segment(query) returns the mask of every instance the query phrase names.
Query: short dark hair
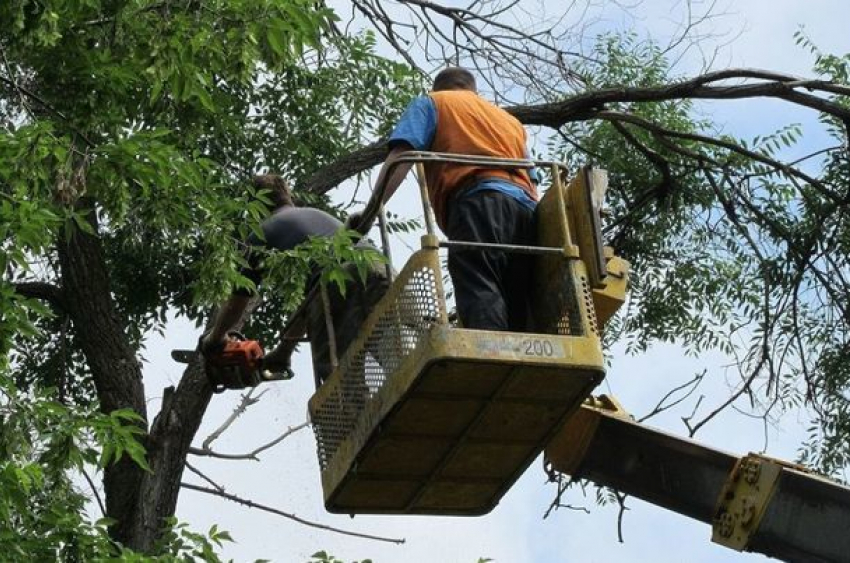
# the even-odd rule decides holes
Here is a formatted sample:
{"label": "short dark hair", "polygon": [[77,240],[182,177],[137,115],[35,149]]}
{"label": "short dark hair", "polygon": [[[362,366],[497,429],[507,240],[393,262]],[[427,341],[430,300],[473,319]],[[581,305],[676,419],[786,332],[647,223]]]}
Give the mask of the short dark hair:
{"label": "short dark hair", "polygon": [[279,175],[269,174],[255,175],[252,180],[253,186],[258,190],[269,190],[268,198],[272,201],[274,210],[284,206],[293,206],[294,204],[290,190],[287,181]]}
{"label": "short dark hair", "polygon": [[475,78],[468,70],[458,67],[448,67],[440,72],[435,78],[432,87],[432,91],[455,90],[464,90],[477,91]]}

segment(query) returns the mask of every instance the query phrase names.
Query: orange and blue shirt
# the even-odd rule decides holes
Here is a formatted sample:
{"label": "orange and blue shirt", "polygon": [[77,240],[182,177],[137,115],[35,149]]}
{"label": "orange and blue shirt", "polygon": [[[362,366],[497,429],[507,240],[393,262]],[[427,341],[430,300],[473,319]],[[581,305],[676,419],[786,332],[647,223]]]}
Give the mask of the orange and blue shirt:
{"label": "orange and blue shirt", "polygon": [[[390,147],[404,141],[417,150],[520,159],[528,158],[525,129],[518,120],[505,111],[482,98],[475,92],[463,90],[438,91],[415,99],[408,107],[389,138]],[[485,190],[499,191],[533,209],[538,199],[536,187],[537,180],[535,171],[522,169],[509,170],[488,168],[482,166],[441,163],[427,163],[425,167],[430,199],[439,225],[445,230],[446,208],[451,198],[463,189],[466,195]]]}

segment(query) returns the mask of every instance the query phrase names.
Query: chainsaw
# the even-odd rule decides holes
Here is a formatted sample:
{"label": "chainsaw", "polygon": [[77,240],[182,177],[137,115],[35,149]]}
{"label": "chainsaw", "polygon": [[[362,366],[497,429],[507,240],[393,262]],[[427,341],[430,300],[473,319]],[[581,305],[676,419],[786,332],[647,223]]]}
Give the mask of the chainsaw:
{"label": "chainsaw", "polygon": [[[242,389],[248,387],[255,387],[261,383],[267,381],[287,380],[293,378],[293,371],[289,368],[282,372],[273,372],[263,368],[264,351],[258,341],[246,339],[242,334],[234,331],[228,333],[229,339],[222,348],[204,356],[204,371],[215,393],[220,393],[227,389]],[[176,361],[187,364],[195,360],[201,352],[197,350],[173,350],[170,355]]]}

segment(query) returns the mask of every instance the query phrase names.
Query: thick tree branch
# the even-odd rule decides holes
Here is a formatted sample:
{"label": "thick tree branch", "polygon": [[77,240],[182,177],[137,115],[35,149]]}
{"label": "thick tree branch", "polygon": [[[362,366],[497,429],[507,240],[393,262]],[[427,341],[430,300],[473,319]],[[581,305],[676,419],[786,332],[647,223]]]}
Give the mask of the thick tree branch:
{"label": "thick tree branch", "polygon": [[66,307],[64,294],[62,288],[54,284],[46,282],[18,282],[13,286],[16,293],[28,298],[38,299],[46,301],[56,308],[64,310]]}
{"label": "thick tree branch", "polygon": [[[780,170],[792,174],[822,190],[823,184],[798,170],[727,141],[712,138],[669,131],[631,114],[605,111],[607,105],[691,99],[715,99],[722,100],[773,97],[829,114],[845,122],[850,122],[850,109],[828,99],[800,92],[799,89],[850,96],[850,90],[847,86],[816,80],[804,80],[788,75],[753,69],[729,69],[702,75],[670,85],[638,88],[611,88],[585,92],[558,102],[533,105],[518,105],[504,108],[526,125],[538,125],[557,129],[570,122],[591,120],[603,117],[625,121],[641,126],[654,127],[657,132],[721,146]],[[318,194],[325,193],[347,179],[365,171],[382,162],[386,154],[385,141],[381,140],[356,150],[335,162],[320,169],[303,183],[299,188]],[[768,80],[754,84],[723,86],[708,85],[728,79],[755,79]]]}
{"label": "thick tree branch", "polygon": [[715,99],[720,100],[771,97],[781,99],[829,114],[843,120],[850,120],[850,109],[827,99],[799,92],[800,88],[846,95],[847,86],[819,81],[773,81],[727,86],[706,86],[706,82],[715,82],[721,79],[746,78],[757,72],[768,72],[749,69],[730,69],[717,73],[710,73],[673,84],[653,87],[609,88],[586,92],[558,102],[536,105],[516,106],[507,109],[524,124],[558,127],[568,122],[593,118],[600,108],[609,104],[653,102],[687,99]]}
{"label": "thick tree branch", "polygon": [[[110,278],[101,240],[97,235],[84,232],[73,223],[69,223],[58,235],[57,244],[62,285],[66,297],[64,302],[94,381],[101,410],[108,414],[118,409],[133,409],[142,419],[140,426],[146,428],[147,415],[141,368],[126,333],[126,328],[120,318],[112,295]],[[144,471],[126,455],[104,469],[104,484],[107,514],[117,522],[111,531],[115,540],[125,543],[132,539],[130,527],[134,507],[139,500],[139,487]],[[96,234],[98,228],[96,214],[89,212],[87,219]]]}
{"label": "thick tree branch", "polygon": [[337,186],[344,181],[373,167],[383,161],[388,151],[385,139],[381,140],[356,150],[328,165],[321,168],[302,184],[297,187],[302,190],[318,194],[323,194]]}
{"label": "thick tree branch", "polygon": [[[137,504],[132,515],[133,547],[139,551],[150,552],[159,536],[166,519],[174,514],[187,455],[213,394],[212,389],[204,373],[202,363],[198,356],[186,369],[176,389],[172,387],[167,388],[163,397],[161,410],[152,423],[149,437],[148,460],[153,472],[145,474],[139,488],[141,497],[149,500]],[[236,328],[238,331],[256,306],[258,301],[253,301],[246,310]]]}

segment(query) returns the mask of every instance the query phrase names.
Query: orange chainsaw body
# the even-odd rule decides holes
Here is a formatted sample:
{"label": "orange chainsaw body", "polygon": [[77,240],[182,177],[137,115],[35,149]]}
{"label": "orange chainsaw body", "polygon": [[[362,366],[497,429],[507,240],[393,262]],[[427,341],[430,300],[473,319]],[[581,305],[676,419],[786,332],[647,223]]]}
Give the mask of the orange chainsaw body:
{"label": "orange chainsaw body", "polygon": [[205,370],[208,378],[215,392],[220,392],[226,389],[239,389],[256,386],[264,380],[262,376],[262,360],[265,353],[257,340],[229,340],[220,351],[210,354],[205,361]]}

